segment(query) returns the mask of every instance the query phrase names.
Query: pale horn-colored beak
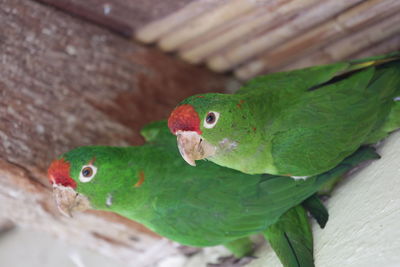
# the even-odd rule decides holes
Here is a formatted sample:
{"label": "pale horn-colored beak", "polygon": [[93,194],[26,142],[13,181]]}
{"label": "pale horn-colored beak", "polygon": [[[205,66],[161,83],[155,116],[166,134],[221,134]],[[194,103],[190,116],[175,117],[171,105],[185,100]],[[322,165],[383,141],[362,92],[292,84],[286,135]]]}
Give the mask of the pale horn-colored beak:
{"label": "pale horn-colored beak", "polygon": [[196,160],[207,158],[214,155],[216,151],[215,147],[204,140],[203,140],[199,134],[193,131],[176,131],[178,146],[180,153],[185,161],[192,166],[196,166],[195,161]]}
{"label": "pale horn-colored beak", "polygon": [[60,185],[53,185],[53,195],[56,201],[57,206],[60,212],[64,215],[68,217],[72,217],[73,212],[78,211],[83,211],[91,208],[90,202],[89,202],[88,198],[83,195],[76,192],[73,188]]}

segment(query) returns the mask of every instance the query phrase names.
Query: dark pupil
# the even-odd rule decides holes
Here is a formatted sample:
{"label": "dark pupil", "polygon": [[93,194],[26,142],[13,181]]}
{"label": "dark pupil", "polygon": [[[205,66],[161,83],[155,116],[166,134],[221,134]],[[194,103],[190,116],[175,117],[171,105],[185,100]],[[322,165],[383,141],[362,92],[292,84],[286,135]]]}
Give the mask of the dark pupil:
{"label": "dark pupil", "polygon": [[83,169],[82,173],[84,177],[92,176],[91,175],[92,171],[91,168],[87,167],[88,168]]}
{"label": "dark pupil", "polygon": [[215,114],[213,113],[209,113],[207,116],[206,121],[207,123],[212,124],[215,120]]}

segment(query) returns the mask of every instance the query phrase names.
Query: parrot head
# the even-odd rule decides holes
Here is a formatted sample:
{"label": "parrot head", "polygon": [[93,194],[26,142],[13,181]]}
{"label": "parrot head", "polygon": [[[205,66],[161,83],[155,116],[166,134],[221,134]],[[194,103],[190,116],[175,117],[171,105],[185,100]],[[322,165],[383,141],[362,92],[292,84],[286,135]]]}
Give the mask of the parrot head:
{"label": "parrot head", "polygon": [[[48,178],[53,187],[53,194],[58,208],[61,213],[66,216],[71,217],[74,211],[83,211],[91,207],[90,203],[87,197],[81,194],[76,191],[77,187],[77,180],[71,177],[71,164],[63,157],[53,161],[48,169]],[[88,165],[84,173],[87,177],[92,172],[93,174],[93,169]]]}
{"label": "parrot head", "polygon": [[[137,164],[133,164],[134,159],[127,158],[123,149],[115,147],[94,147],[81,147],[71,150],[52,162],[48,169],[48,178],[53,187],[53,194],[55,198],[57,206],[61,213],[71,218],[73,211],[82,211],[93,208],[99,208],[106,209],[112,203],[112,193],[125,186],[132,186],[141,182],[142,169],[139,170]],[[125,177],[132,177],[132,179],[120,179]],[[124,185],[128,180],[130,185]]]}
{"label": "parrot head", "polygon": [[234,95],[211,93],[213,94],[195,95],[190,97],[181,102],[171,113],[168,120],[168,126],[171,132],[177,136],[177,141],[179,150],[184,160],[190,165],[195,166],[195,160],[206,159],[212,160],[216,158],[223,157],[225,154],[237,149],[240,144],[240,135],[253,134],[246,130],[252,127],[249,124],[249,117],[252,116],[245,108],[246,102],[238,98]]}

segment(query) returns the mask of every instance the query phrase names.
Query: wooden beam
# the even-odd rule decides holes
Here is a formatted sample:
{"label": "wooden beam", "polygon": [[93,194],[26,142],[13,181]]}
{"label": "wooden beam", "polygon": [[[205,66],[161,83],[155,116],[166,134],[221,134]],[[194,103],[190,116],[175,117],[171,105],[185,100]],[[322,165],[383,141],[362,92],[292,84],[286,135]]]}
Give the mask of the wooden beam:
{"label": "wooden beam", "polygon": [[379,55],[384,54],[395,51],[400,51],[400,34],[397,34],[381,41],[380,43],[376,44],[374,44],[360,51],[358,51],[354,54],[350,56],[348,57],[356,59],[368,57],[374,55]]}
{"label": "wooden beam", "polygon": [[[340,60],[353,59],[370,57],[372,56],[385,54],[391,52],[400,50],[400,36],[399,34],[371,43],[373,44],[365,44],[366,47],[360,50],[353,54],[349,53],[349,55],[344,58],[338,59],[334,59],[332,55],[328,53],[325,49],[321,49],[312,53],[308,54],[294,62],[290,64],[286,65],[276,71],[286,71],[290,70],[297,69],[318,65],[328,64]],[[333,48],[336,44],[332,44]]]}
{"label": "wooden beam", "polygon": [[183,25],[182,25],[173,32],[162,38],[159,43],[160,48],[166,51],[172,51],[177,49],[192,39],[193,39],[220,25],[245,14],[257,8],[257,1],[253,1],[233,0],[213,9]]}
{"label": "wooden beam", "polygon": [[171,33],[175,28],[179,28],[179,26],[190,22],[190,20],[194,19],[198,16],[215,8],[221,5],[227,1],[202,0],[198,0],[189,4],[183,8],[163,18],[154,21],[137,30],[136,34],[136,38],[140,41],[146,43],[151,43],[156,41],[167,34]]}
{"label": "wooden beam", "polygon": [[[336,18],[327,22],[304,34],[299,36],[280,46],[270,50],[254,60],[237,69],[234,73],[241,79],[246,80],[259,74],[276,70],[291,62],[292,62],[303,56],[345,36],[351,37],[352,34],[365,28],[371,35],[379,34],[368,27],[375,22],[386,19],[387,17],[400,11],[400,1],[394,0],[371,0],[356,6],[343,13]],[[388,25],[388,28],[397,28],[397,25]],[[353,48],[344,46],[342,49],[347,50]]]}
{"label": "wooden beam", "polygon": [[207,64],[212,70],[220,72],[229,70],[259,55],[265,51],[269,51],[275,47],[289,41],[297,36],[304,34],[305,31],[315,26],[324,21],[333,17],[349,7],[361,1],[359,0],[331,0],[329,1],[324,1],[315,6],[299,8],[296,13],[288,14],[289,20],[281,25],[278,25],[274,28],[265,32],[261,35],[249,40],[245,40],[234,47],[230,48],[216,56],[211,57],[207,60]]}
{"label": "wooden beam", "polygon": [[259,35],[278,24],[288,20],[288,16],[292,13],[297,11],[313,2],[319,2],[316,0],[299,1],[287,0],[280,0],[276,1],[271,1],[259,6],[259,8],[233,20],[225,23],[213,29],[183,46],[179,52],[179,56],[192,63],[199,63],[204,60],[204,59],[224,50],[238,42],[245,40],[250,40],[256,36]]}

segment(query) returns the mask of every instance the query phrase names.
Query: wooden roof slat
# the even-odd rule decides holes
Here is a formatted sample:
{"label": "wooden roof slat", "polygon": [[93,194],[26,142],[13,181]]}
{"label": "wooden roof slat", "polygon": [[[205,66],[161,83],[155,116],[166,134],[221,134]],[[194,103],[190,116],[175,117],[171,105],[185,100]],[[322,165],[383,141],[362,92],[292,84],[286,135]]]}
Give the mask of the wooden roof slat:
{"label": "wooden roof slat", "polygon": [[182,25],[174,31],[162,38],[158,43],[161,49],[165,51],[172,51],[177,49],[185,43],[205,33],[214,28],[251,11],[258,7],[257,1],[253,1],[233,0],[213,9],[210,11]]}
{"label": "wooden roof slat", "polygon": [[331,18],[346,9],[362,1],[360,0],[330,0],[328,1],[324,1],[317,6],[302,13],[286,23],[251,40],[243,40],[245,44],[242,43],[219,54],[207,60],[207,64],[212,70],[220,72],[229,70],[261,53],[287,41],[302,33],[310,28]]}
{"label": "wooden roof slat", "polygon": [[376,24],[363,29],[362,31],[355,33],[332,44],[324,48],[325,53],[329,54],[334,61],[342,60],[357,52],[383,40],[391,36],[400,34],[400,17],[397,12],[390,17],[383,20]]}
{"label": "wooden roof slat", "polygon": [[227,1],[203,0],[199,0],[189,4],[176,12],[169,15],[163,18],[150,23],[142,28],[138,29],[134,36],[140,41],[146,43],[151,43],[156,41],[166,34],[170,32],[177,27],[202,14],[221,5]]}
{"label": "wooden roof slat", "polygon": [[384,54],[395,51],[399,51],[400,49],[400,34],[397,34],[381,41],[380,43],[371,45],[371,46],[364,49],[360,51],[358,51],[354,54],[350,56],[351,58],[356,59],[368,57],[372,55],[379,55]]}
{"label": "wooden roof slat", "polygon": [[232,21],[235,23],[225,23],[215,29],[213,29],[199,38],[194,40],[180,50],[180,56],[184,59],[192,63],[198,63],[209,56],[225,49],[233,44],[233,43],[244,40],[249,40],[271,28],[279,24],[282,24],[295,14],[308,7],[319,2],[319,0],[306,0],[302,1],[288,0],[277,0],[268,2],[262,5],[257,9],[243,17]]}
{"label": "wooden roof slat", "polygon": [[[332,42],[358,31],[379,20],[385,19],[392,14],[400,11],[400,1],[396,0],[371,0],[358,5],[350,9],[337,17],[294,39],[284,44],[277,48],[268,51],[256,59],[237,69],[234,73],[241,79],[248,79],[261,73],[276,70],[293,61]],[[371,34],[379,34],[370,29]],[[396,25],[388,25],[389,28],[396,27]],[[350,47],[344,47],[345,51]],[[358,15],[358,19],[354,18]]]}
{"label": "wooden roof slat", "polygon": [[[322,1],[312,0],[171,0],[167,1],[149,0],[33,0],[38,2],[45,3],[128,37],[135,35],[138,41],[148,43],[157,42],[160,47],[166,51],[177,51],[179,56],[190,63],[205,63],[213,70],[219,72],[233,70],[243,80],[264,72],[285,69],[287,65],[302,66],[295,61],[304,61],[306,56],[313,57],[314,53],[324,47],[381,19],[385,19],[396,12],[400,12],[400,0],[326,0]],[[328,61],[330,56],[320,52],[315,62]]]}
{"label": "wooden roof slat", "polygon": [[[374,42],[368,46],[368,44],[364,44],[362,49],[353,54],[349,53],[349,55],[343,58],[338,59],[334,59],[332,54],[331,56],[328,51],[334,48],[322,49],[305,55],[300,59],[275,71],[285,71],[307,67],[309,67],[318,64],[328,64],[336,60],[355,59],[368,57],[374,55],[379,55],[384,54],[395,51],[400,50],[400,34],[396,34],[398,35],[390,36],[387,39],[382,36],[381,40]],[[368,34],[368,30],[366,28],[361,34]],[[333,48],[336,44],[332,44]],[[376,29],[373,26],[372,29]],[[359,36],[355,38],[360,38]]]}

